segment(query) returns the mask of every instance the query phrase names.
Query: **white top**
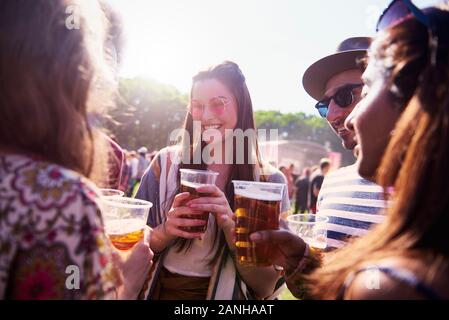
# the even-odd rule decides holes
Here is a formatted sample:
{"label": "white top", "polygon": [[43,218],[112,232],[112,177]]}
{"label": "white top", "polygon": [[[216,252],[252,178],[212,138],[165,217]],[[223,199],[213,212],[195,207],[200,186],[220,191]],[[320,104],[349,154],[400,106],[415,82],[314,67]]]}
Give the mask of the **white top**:
{"label": "white top", "polygon": [[[215,218],[212,214],[210,214],[207,228],[203,238],[201,240],[197,239],[193,240],[193,243],[188,252],[186,254],[183,249],[181,252],[177,252],[176,247],[169,250],[163,262],[163,266],[170,272],[187,276],[202,277],[210,277],[212,274],[212,269],[208,264],[215,254],[218,243],[218,235],[217,237],[217,241],[213,244],[214,236],[213,231],[216,225]],[[215,251],[210,252],[213,246]]]}

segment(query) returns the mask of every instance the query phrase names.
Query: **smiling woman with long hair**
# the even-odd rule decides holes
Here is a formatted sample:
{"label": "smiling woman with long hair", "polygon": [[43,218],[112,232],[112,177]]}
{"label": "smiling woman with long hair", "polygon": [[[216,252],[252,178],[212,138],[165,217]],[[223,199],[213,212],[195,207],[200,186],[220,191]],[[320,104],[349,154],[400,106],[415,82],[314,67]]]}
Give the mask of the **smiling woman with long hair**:
{"label": "smiling woman with long hair", "polygon": [[[234,192],[231,180],[264,181],[285,183],[285,178],[280,172],[268,165],[264,164],[260,158],[256,138],[244,141],[240,146],[236,141],[236,137],[233,133],[237,131],[255,130],[251,100],[245,79],[238,65],[232,62],[225,62],[194,75],[189,106],[184,126],[182,146],[169,147],[160,151],[143,178],[137,197],[156,203],[150,212],[149,225],[154,228],[151,241],[151,247],[156,254],[157,260],[151,274],[151,282],[146,290],[150,299],[249,299],[274,297],[279,286],[280,273],[272,267],[245,267],[236,263],[234,256],[233,222]],[[204,170],[208,169],[219,173],[215,186],[200,187],[196,190],[201,193],[209,193],[209,197],[204,197],[185,203],[190,194],[179,193],[180,179],[178,170],[183,168]],[[193,215],[212,211],[205,233],[191,233],[184,231],[182,227],[204,225],[203,220],[183,218],[187,214]],[[214,155],[218,161],[209,161],[202,156],[199,164],[191,164],[196,154],[204,155],[210,149],[215,149]],[[281,210],[286,211],[289,205],[286,191],[282,203]],[[213,141],[202,141],[201,137],[205,137],[210,134],[214,136]],[[230,142],[233,150],[226,149]],[[194,140],[199,134],[200,142]]]}

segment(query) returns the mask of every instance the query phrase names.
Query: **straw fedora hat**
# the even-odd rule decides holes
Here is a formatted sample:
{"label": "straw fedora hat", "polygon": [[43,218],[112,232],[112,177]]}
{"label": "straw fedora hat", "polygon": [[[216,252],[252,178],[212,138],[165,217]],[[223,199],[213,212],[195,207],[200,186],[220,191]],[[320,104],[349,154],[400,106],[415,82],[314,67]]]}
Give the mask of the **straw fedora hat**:
{"label": "straw fedora hat", "polygon": [[312,64],[305,72],[302,80],[305,91],[316,100],[322,99],[325,93],[325,86],[329,79],[333,76],[344,71],[358,68],[357,60],[365,56],[372,40],[370,37],[353,37],[345,40],[339,44],[335,53],[321,59]]}

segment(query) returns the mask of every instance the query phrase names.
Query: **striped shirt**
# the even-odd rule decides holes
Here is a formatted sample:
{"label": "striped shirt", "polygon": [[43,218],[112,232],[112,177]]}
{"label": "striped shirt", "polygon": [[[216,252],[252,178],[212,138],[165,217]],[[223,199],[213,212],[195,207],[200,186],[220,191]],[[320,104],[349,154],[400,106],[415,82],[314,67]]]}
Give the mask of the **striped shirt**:
{"label": "striped shirt", "polygon": [[382,213],[387,204],[385,198],[383,189],[379,186],[359,176],[356,164],[339,169],[327,175],[324,180],[323,184],[318,197],[317,210],[317,215],[323,215],[329,217],[328,228],[328,248],[332,249],[344,246],[348,238],[354,236],[361,236],[367,233],[369,228],[374,224],[381,222],[384,217]]}

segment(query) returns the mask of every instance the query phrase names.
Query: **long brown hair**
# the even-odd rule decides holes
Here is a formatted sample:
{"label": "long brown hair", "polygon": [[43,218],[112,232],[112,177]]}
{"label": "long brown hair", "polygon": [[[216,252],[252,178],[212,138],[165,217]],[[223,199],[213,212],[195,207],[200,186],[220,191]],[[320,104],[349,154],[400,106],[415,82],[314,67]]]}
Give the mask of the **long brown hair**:
{"label": "long brown hair", "polygon": [[[408,19],[380,34],[374,42],[370,51],[370,60],[382,66],[386,77],[390,82],[391,94],[397,102],[397,107],[404,110],[396,126],[377,173],[377,182],[384,187],[394,186],[393,205],[388,209],[385,220],[367,235],[330,256],[325,265],[310,276],[308,285],[313,297],[332,300],[337,297],[347,277],[367,262],[396,256],[434,259],[433,268],[438,268],[449,259],[449,239],[447,232],[449,225],[449,147],[447,143],[449,139],[449,11],[432,9],[426,12],[438,28],[439,43],[437,65],[433,67],[430,62],[428,29],[414,19]],[[432,277],[430,270],[426,276]]]}
{"label": "long brown hair", "polygon": [[103,108],[111,103],[112,86],[108,79],[112,78],[104,49],[104,40],[107,21],[97,1],[67,0],[1,0],[0,6],[0,147],[11,152],[36,155],[46,160],[79,172],[88,177],[95,178],[101,176],[100,168],[104,165],[107,155],[100,146],[103,139],[97,137],[97,130],[93,128],[88,115],[90,111],[103,112]]}
{"label": "long brown hair", "polygon": [[[240,129],[244,131],[248,129],[256,130],[253,114],[253,110],[251,98],[247,87],[245,78],[238,65],[234,62],[226,61],[199,73],[192,78],[192,90],[195,83],[209,79],[215,79],[219,81],[229,89],[237,103],[238,117],[235,129]],[[234,158],[230,178],[226,184],[225,194],[232,209],[234,204],[234,190],[230,180],[241,180],[254,181],[256,178],[255,174],[256,166],[262,169],[262,162],[260,156],[257,139],[253,145],[246,138],[244,142],[244,159],[243,164],[238,164],[236,157],[237,157],[236,146],[237,144],[234,137],[233,145],[234,149],[233,156]],[[184,128],[189,137],[194,137],[193,119],[190,113],[187,113],[184,123]],[[219,249],[215,256],[211,261],[212,264],[217,259],[224,244],[224,236],[222,232],[218,233],[218,229],[215,229],[215,242],[219,237]],[[204,171],[207,167],[202,158],[200,164],[186,163],[181,163],[180,168],[200,169]],[[178,250],[188,249],[192,241],[182,239],[178,239]],[[185,152],[190,152],[190,159],[193,159],[194,146],[192,140],[190,144]],[[250,161],[248,152],[251,147],[254,147],[255,162]],[[203,141],[200,147],[201,151],[206,145]]]}

